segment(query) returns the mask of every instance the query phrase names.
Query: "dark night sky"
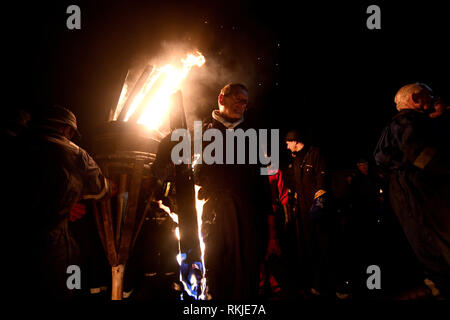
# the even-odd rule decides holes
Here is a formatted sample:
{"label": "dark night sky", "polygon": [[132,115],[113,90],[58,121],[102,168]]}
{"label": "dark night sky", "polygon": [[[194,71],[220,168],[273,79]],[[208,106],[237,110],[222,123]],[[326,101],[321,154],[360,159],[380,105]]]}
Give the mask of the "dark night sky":
{"label": "dark night sky", "polygon": [[[359,156],[370,156],[383,126],[395,112],[393,98],[397,89],[404,84],[418,81],[427,83],[449,101],[448,51],[445,47],[449,34],[448,15],[442,6],[429,1],[419,4],[403,1],[394,6],[384,1],[327,4],[323,2],[308,5],[298,2],[191,1],[180,4],[170,1],[50,1],[45,6],[39,3],[7,10],[6,31],[7,51],[12,54],[10,59],[5,59],[5,68],[12,90],[8,92],[13,102],[34,112],[39,110],[40,106],[51,103],[66,105],[78,115],[80,128],[85,138],[81,144],[89,150],[89,137],[93,134],[98,123],[106,120],[109,109],[116,104],[125,73],[134,57],[144,54],[149,56],[160,53],[162,41],[191,43],[205,55],[207,61],[214,61],[229,72],[217,81],[225,80],[229,74],[236,81],[247,81],[254,109],[265,119],[268,126],[281,129],[284,134],[288,128],[298,127],[311,134],[315,142],[324,148],[335,167],[350,167]],[[216,82],[202,83],[193,80],[204,98],[194,110],[198,115],[206,114],[215,105],[219,86]],[[82,12],[82,30],[67,30],[65,9],[71,4],[79,4]],[[382,30],[367,30],[366,25],[366,7],[371,4],[378,4],[381,8]]]}

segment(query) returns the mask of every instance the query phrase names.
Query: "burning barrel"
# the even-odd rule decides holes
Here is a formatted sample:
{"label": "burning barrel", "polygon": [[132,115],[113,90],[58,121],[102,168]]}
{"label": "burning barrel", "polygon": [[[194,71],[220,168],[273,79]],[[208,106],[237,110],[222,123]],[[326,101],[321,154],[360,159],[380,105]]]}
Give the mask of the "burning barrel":
{"label": "burning barrel", "polygon": [[[168,131],[186,127],[186,123],[180,87],[182,81],[194,65],[201,66],[206,61],[199,52],[197,56],[191,54],[180,60],[184,63],[182,69],[176,69],[170,65],[159,68],[148,65],[144,66],[140,72],[128,72],[115,112],[108,123],[103,124],[95,138],[93,146],[94,156],[105,176],[117,184],[118,192],[114,197],[100,201],[94,205],[94,213],[99,234],[112,270],[112,300],[122,299],[122,287],[125,265],[136,240],[145,218],[145,211],[142,207],[142,184],[152,178],[151,167],[155,160],[163,135],[160,130],[164,128]],[[175,165],[176,176],[175,181],[177,204],[179,217],[180,249],[189,256],[188,261],[200,261],[200,255],[194,187],[191,166],[184,164]]]}
{"label": "burning barrel", "polygon": [[135,123],[121,122],[109,122],[102,127],[94,139],[94,150],[95,158],[105,176],[117,184],[118,193],[114,197],[98,202],[94,205],[94,213],[98,231],[109,262],[112,268],[112,300],[118,300],[122,299],[122,284],[125,265],[131,251],[135,243],[145,217],[142,205],[139,200],[141,196],[141,185],[146,180],[151,179],[150,168],[155,158],[160,139],[157,133]]}

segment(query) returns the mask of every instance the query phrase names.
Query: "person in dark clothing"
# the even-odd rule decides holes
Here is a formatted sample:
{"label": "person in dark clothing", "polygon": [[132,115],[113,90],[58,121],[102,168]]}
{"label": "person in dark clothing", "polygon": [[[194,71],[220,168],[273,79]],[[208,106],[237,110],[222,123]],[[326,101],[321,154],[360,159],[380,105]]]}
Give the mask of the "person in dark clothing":
{"label": "person in dark clothing", "polygon": [[20,166],[22,169],[19,180],[24,182],[19,193],[26,200],[19,204],[16,214],[16,224],[23,226],[23,232],[19,238],[19,247],[27,253],[18,259],[25,265],[32,265],[38,272],[38,284],[34,284],[26,289],[30,294],[34,292],[39,298],[60,299],[68,298],[71,294],[66,285],[66,281],[69,276],[66,272],[68,266],[79,264],[79,248],[69,229],[70,212],[81,199],[100,199],[110,193],[110,185],[96,163],[86,151],[70,141],[75,135],[79,135],[75,115],[67,109],[62,107],[53,107],[44,111],[43,117],[37,119],[34,123],[33,130],[23,144]]}
{"label": "person in dark clothing", "polygon": [[289,188],[296,194],[298,213],[296,220],[298,224],[297,235],[297,245],[299,265],[300,286],[314,294],[321,294],[325,296],[331,294],[334,280],[333,281],[330,251],[330,226],[326,213],[327,207],[326,203],[327,193],[326,177],[327,171],[324,158],[319,148],[310,145],[304,141],[297,130],[289,131],[285,138],[286,144],[292,155],[292,162],[287,171],[290,183]]}
{"label": "person in dark clothing", "polygon": [[[202,163],[195,166],[195,181],[201,188],[198,193],[199,199],[204,199],[202,232],[205,244],[205,259],[208,293],[212,299],[235,299],[256,298],[258,294],[259,274],[260,263],[266,254],[279,253],[279,247],[275,237],[275,230],[271,202],[270,186],[267,177],[260,175],[260,166],[253,164],[209,164]],[[248,90],[243,84],[228,84],[221,91],[218,97],[219,110],[213,110],[212,119],[204,124],[203,130],[218,129],[225,138],[225,131],[229,129],[241,129],[245,130],[251,127],[249,120],[243,118],[248,101]],[[244,149],[249,150],[248,140]],[[224,158],[227,151],[224,146]]]}
{"label": "person in dark clothing", "polygon": [[422,264],[428,276],[436,285],[443,296],[448,298],[450,294],[450,193],[449,162],[436,140],[432,135],[431,121],[427,114],[431,111],[432,97],[432,91],[428,86],[418,83],[403,86],[395,95],[395,102],[399,113],[393,117],[383,131],[374,152],[374,156],[377,164],[390,172],[390,182],[389,186],[390,202],[393,210],[397,216],[405,234],[418,259]]}

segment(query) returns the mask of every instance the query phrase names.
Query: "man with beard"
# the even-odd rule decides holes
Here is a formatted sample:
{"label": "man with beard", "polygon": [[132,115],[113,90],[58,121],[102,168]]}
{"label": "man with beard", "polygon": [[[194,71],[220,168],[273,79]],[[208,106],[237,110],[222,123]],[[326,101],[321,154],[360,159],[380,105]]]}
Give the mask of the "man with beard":
{"label": "man with beard", "polygon": [[427,114],[432,111],[432,91],[426,84],[414,83],[403,86],[397,93],[395,97],[396,106],[399,113],[395,115],[383,131],[374,153],[375,159],[377,164],[390,172],[390,179],[389,192],[391,205],[400,222],[407,238],[417,257],[422,264],[427,275],[436,285],[443,296],[448,298],[450,294],[450,210],[449,162],[444,155],[443,150],[439,148],[440,144],[433,135],[430,119]]}
{"label": "man with beard", "polygon": [[[267,177],[260,175],[260,166],[253,164],[231,164],[198,164],[195,168],[196,183],[201,186],[198,197],[206,200],[203,211],[203,220],[202,231],[206,247],[205,262],[207,270],[208,292],[213,299],[235,299],[256,298],[258,294],[259,272],[260,263],[264,257],[273,253],[279,254],[279,248],[275,235],[275,225],[271,202],[271,192]],[[243,84],[231,83],[222,88],[218,97],[219,109],[213,111],[211,120],[203,125],[203,131],[210,129],[218,129],[224,138],[226,130],[233,129],[246,129],[251,128],[250,122],[244,116],[248,101],[248,90]],[[244,147],[248,156],[249,147],[248,141]],[[224,148],[223,159],[229,151]],[[235,145],[234,156],[237,154]]]}

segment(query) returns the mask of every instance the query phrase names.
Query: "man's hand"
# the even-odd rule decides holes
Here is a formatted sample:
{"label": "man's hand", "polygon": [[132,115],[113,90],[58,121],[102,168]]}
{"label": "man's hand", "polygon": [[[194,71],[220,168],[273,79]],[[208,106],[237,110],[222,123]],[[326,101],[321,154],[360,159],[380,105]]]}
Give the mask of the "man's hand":
{"label": "man's hand", "polygon": [[[312,207],[311,205],[310,213],[313,220],[315,220],[319,219],[323,216],[324,216],[328,208],[328,194],[323,190],[319,190],[316,194],[314,200]],[[320,192],[322,191],[323,193]]]}
{"label": "man's hand", "polygon": [[79,219],[84,215],[86,214],[86,207],[85,205],[81,203],[76,203],[78,204],[75,204],[70,212],[69,219],[72,223],[73,222]]}

